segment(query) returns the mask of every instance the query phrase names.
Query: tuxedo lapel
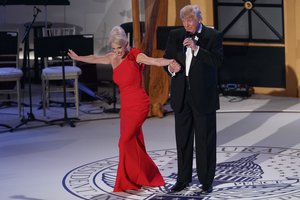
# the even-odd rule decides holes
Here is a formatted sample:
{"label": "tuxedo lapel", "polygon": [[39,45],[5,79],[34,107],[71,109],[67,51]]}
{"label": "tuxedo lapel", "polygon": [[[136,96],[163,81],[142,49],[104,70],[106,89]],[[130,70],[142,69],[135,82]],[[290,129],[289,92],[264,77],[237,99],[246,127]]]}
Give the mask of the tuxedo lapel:
{"label": "tuxedo lapel", "polygon": [[203,25],[202,28],[202,29],[201,33],[199,33],[197,34],[198,40],[196,44],[199,46],[201,47],[199,48],[203,47],[206,48],[206,46],[208,41],[207,37],[208,39],[208,31],[207,29],[209,28]]}
{"label": "tuxedo lapel", "polygon": [[184,72],[186,67],[185,65],[186,53],[186,47],[183,46],[183,42],[185,38],[185,35],[186,33],[184,29],[182,29],[182,33],[177,37],[181,37],[180,38],[181,43],[180,44],[182,48],[181,47],[181,51],[178,51],[178,56],[179,60],[182,64],[182,67],[184,67]]}
{"label": "tuxedo lapel", "polygon": [[[201,33],[197,33],[194,40],[195,40],[197,46],[198,45],[200,47],[201,47],[202,33],[201,35],[202,31]],[[196,60],[194,56],[193,56],[191,61],[190,70],[191,72],[191,67],[192,69],[194,65]]]}
{"label": "tuxedo lapel", "polygon": [[[206,41],[205,37],[206,39],[205,35],[207,34],[207,26],[206,28],[203,24],[202,27],[202,28],[201,32],[196,34],[195,38],[196,44],[200,47],[198,48],[204,47],[205,49],[206,45]],[[190,69],[191,68],[194,66],[196,60],[194,56],[193,57],[191,63]]]}

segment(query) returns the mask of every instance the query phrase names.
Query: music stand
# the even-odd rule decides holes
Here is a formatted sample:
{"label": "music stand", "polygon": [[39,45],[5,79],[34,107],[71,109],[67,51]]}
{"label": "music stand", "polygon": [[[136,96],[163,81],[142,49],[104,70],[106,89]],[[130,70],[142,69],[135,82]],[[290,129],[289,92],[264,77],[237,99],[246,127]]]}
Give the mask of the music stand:
{"label": "music stand", "polygon": [[55,125],[58,121],[61,126],[68,124],[72,127],[76,127],[74,123],[79,118],[69,118],[67,112],[66,88],[65,69],[65,58],[69,49],[73,49],[76,52],[81,55],[89,55],[93,54],[93,34],[85,34],[81,35],[70,35],[60,36],[42,37],[36,38],[34,43],[35,47],[36,55],[39,57],[53,57],[62,56],[62,72],[63,96],[64,118],[52,120],[48,122]]}
{"label": "music stand", "polygon": [[176,29],[184,27],[182,26],[158,26],[156,31],[157,45],[157,49],[161,50],[165,50],[169,34],[170,31]]}

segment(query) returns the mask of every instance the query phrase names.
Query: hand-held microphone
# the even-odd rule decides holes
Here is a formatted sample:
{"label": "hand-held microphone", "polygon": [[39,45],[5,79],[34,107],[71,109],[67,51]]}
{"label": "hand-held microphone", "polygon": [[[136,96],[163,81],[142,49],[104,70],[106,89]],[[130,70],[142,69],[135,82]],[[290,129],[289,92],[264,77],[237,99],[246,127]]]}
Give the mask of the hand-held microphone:
{"label": "hand-held microphone", "polygon": [[[186,38],[190,38],[194,39],[193,36],[194,35],[190,32],[186,31],[185,34],[184,41]],[[185,53],[187,48],[183,43],[183,52]]]}
{"label": "hand-held microphone", "polygon": [[[191,34],[190,32],[186,31],[185,34],[183,41],[187,38],[189,38]],[[186,47],[183,43],[183,51],[185,54],[186,50]]]}

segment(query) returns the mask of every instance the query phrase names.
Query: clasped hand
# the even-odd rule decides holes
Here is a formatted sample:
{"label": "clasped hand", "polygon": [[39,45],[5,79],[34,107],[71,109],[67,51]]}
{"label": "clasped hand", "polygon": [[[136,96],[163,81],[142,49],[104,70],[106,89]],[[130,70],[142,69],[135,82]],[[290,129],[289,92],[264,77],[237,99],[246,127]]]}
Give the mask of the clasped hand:
{"label": "clasped hand", "polygon": [[175,60],[173,60],[169,65],[169,70],[174,73],[176,73],[180,71],[181,67],[179,63]]}

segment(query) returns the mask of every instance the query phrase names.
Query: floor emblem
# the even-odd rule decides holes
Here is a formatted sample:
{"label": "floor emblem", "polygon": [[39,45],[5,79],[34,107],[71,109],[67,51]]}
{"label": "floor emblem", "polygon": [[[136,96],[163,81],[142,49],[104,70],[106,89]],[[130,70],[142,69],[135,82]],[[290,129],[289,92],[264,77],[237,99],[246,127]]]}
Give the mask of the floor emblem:
{"label": "floor emblem", "polygon": [[176,182],[177,170],[176,149],[172,149],[152,151],[148,152],[159,168],[164,178],[166,183],[164,187],[150,188],[145,187],[138,191],[129,191],[122,193],[112,193],[115,179],[118,161],[118,156],[114,157],[92,162],[76,168],[67,173],[63,179],[63,187],[70,193],[80,199],[92,200],[109,199],[130,199],[134,200],[141,199],[206,199],[212,200],[225,199],[236,200],[247,199],[251,200],[260,199],[285,200],[300,199],[300,149],[295,149],[268,147],[226,146],[219,146],[217,149],[217,162],[216,173],[213,192],[207,195],[203,195],[199,193],[201,184],[197,181],[196,169],[194,165],[193,181],[187,189],[177,193],[168,193],[169,188]]}

